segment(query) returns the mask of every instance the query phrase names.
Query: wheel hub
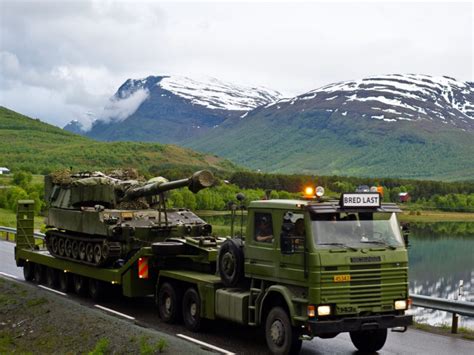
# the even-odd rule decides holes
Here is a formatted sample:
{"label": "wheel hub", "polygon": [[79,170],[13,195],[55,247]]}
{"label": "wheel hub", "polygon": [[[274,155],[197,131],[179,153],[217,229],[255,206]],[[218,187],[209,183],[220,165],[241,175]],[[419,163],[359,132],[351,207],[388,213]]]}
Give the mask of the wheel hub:
{"label": "wheel hub", "polygon": [[192,317],[195,317],[197,313],[197,307],[196,303],[192,303],[190,306],[190,313]]}
{"label": "wheel hub", "polygon": [[271,338],[274,344],[279,345],[283,344],[285,335],[285,330],[282,322],[278,319],[272,323],[270,330]]}
{"label": "wheel hub", "polygon": [[165,298],[165,303],[164,303],[166,311],[169,312],[170,312],[171,308],[171,296],[170,298],[169,296]]}

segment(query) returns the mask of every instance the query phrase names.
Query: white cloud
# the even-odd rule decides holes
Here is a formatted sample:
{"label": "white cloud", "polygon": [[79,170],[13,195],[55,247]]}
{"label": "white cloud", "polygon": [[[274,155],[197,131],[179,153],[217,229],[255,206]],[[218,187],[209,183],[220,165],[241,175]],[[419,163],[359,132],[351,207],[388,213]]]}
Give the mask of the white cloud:
{"label": "white cloud", "polygon": [[262,85],[289,95],[302,93],[329,83],[385,73],[420,73],[451,76],[461,80],[473,80],[473,3],[431,2],[418,3],[402,2],[385,3],[375,2],[313,2],[309,3],[291,2],[200,3],[133,1],[26,1],[2,0],[0,6],[0,104],[58,125],[64,125],[72,119],[79,119],[91,111],[98,117],[116,90],[126,79],[169,74],[191,76],[209,76],[246,85]]}

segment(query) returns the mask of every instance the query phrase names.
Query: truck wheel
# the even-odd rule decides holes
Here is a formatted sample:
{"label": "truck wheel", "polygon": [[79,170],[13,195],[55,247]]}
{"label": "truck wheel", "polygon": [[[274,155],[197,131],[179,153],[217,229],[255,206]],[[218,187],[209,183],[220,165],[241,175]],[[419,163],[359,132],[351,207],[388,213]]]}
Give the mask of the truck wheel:
{"label": "truck wheel", "polygon": [[220,276],[222,281],[226,287],[235,287],[240,282],[241,282],[244,276],[244,255],[242,249],[243,244],[241,239],[228,239],[220,247],[218,258],[218,267]]}
{"label": "truck wheel", "polygon": [[34,263],[29,262],[25,262],[23,268],[23,272],[24,278],[25,280],[30,282],[34,280]]}
{"label": "truck wheel", "polygon": [[384,345],[386,341],[387,335],[387,329],[376,329],[378,330],[362,331],[350,332],[350,337],[354,346],[360,351],[363,352],[373,353],[381,349]]}
{"label": "truck wheel", "polygon": [[45,275],[44,268],[42,265],[36,264],[34,268],[34,279],[37,284],[43,284],[45,280]]}
{"label": "truck wheel", "polygon": [[198,332],[202,327],[201,308],[201,301],[200,297],[196,289],[192,288],[187,289],[183,297],[182,307],[183,319],[185,327],[189,330],[194,332]]}
{"label": "truck wheel", "polygon": [[299,338],[298,332],[291,325],[287,312],[282,307],[274,307],[269,313],[266,319],[265,326],[265,335],[268,348],[274,354],[298,354],[302,346],[302,342]]}
{"label": "truck wheel", "polygon": [[89,295],[93,300],[97,302],[102,301],[106,299],[109,293],[109,285],[106,283],[102,281],[94,279],[89,279],[88,286]]}
{"label": "truck wheel", "polygon": [[58,278],[57,274],[58,274],[57,270],[53,268],[49,267],[47,267],[46,270],[46,285],[51,288],[55,288],[57,284]]}
{"label": "truck wheel", "polygon": [[73,282],[74,290],[78,295],[82,296],[86,295],[87,289],[87,282],[86,278],[80,275],[75,275],[74,273],[73,278]]}
{"label": "truck wheel", "polygon": [[181,316],[181,312],[180,308],[181,302],[180,292],[171,284],[166,282],[161,285],[158,293],[157,300],[158,309],[159,315],[162,320],[167,323],[175,323],[180,320]]}
{"label": "truck wheel", "polygon": [[58,284],[59,290],[65,293],[69,292],[71,289],[70,274],[65,272],[59,271],[58,274]]}

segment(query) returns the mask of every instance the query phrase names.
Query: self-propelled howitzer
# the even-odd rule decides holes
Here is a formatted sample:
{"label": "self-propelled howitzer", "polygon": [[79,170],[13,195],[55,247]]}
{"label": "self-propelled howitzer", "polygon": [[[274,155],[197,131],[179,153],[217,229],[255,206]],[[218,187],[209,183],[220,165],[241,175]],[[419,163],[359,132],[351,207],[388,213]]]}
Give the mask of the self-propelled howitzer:
{"label": "self-propelled howitzer", "polygon": [[211,239],[212,227],[188,209],[167,209],[164,193],[169,190],[185,187],[195,193],[214,184],[214,177],[210,171],[197,171],[189,178],[169,182],[161,177],[151,179],[147,182],[141,182],[128,176],[114,174],[106,175],[101,172],[54,175],[45,177],[45,196],[49,206],[49,212],[46,220],[47,230],[45,239],[49,252],[55,257],[72,260],[90,265],[101,266],[124,262],[140,248],[172,239],[190,237],[201,239]]}

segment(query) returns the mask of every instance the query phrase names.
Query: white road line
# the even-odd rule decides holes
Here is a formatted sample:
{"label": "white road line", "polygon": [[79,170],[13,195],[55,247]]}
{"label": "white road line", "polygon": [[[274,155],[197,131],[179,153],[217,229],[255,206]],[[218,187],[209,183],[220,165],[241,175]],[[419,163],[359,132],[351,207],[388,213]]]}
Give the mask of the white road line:
{"label": "white road line", "polygon": [[175,334],[179,337],[185,339],[189,341],[203,346],[210,349],[215,350],[223,354],[230,355],[235,355],[235,353],[233,353],[224,349],[218,347],[204,342],[182,334]]}
{"label": "white road line", "polygon": [[42,285],[39,285],[39,287],[52,292],[59,294],[63,296],[67,296],[67,294],[53,289],[47,287]]}
{"label": "white road line", "polygon": [[135,320],[135,318],[133,317],[119,312],[105,307],[99,305],[95,305],[95,307],[96,307],[103,310],[110,312],[131,320]]}
{"label": "white road line", "polygon": [[0,273],[0,274],[6,276],[10,278],[17,279],[19,279],[15,276],[7,273],[1,272]]}

